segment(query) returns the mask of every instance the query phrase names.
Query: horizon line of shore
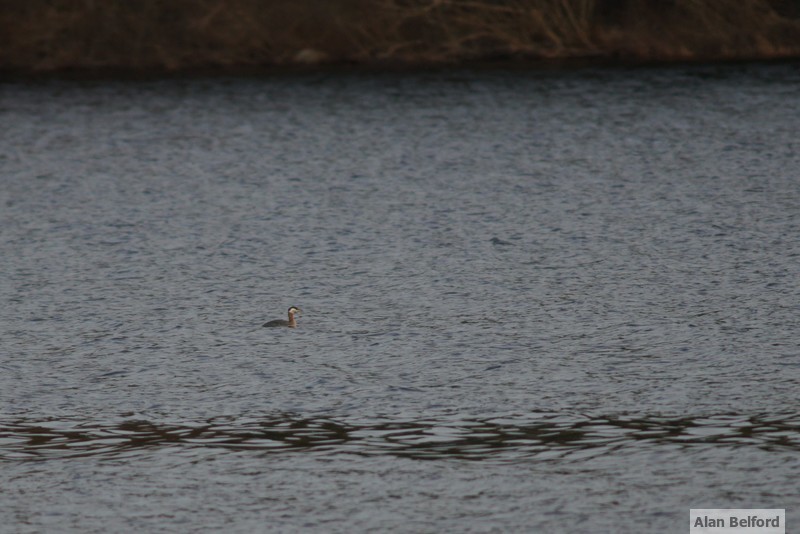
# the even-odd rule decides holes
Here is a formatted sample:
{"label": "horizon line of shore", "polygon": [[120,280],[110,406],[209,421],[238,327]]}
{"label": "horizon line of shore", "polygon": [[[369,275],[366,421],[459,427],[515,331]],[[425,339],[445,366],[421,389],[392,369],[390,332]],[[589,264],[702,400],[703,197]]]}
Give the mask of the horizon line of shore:
{"label": "horizon line of shore", "polygon": [[314,67],[416,68],[486,64],[520,65],[538,67],[560,64],[623,64],[800,59],[800,1],[774,0],[672,0],[660,2],[621,0],[332,0],[322,3],[312,0],[188,0],[121,2],[97,2],[90,0],[8,0],[0,16],[0,72],[34,75],[70,71],[147,73],[236,72]]}

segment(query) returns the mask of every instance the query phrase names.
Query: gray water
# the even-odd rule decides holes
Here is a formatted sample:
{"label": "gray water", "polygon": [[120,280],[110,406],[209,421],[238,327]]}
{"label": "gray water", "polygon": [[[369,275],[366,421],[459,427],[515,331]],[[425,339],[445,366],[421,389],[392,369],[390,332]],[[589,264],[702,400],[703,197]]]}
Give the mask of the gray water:
{"label": "gray water", "polygon": [[[9,83],[0,86],[0,532],[368,532],[685,532],[689,508],[786,508],[790,530],[800,522],[800,354],[797,335],[800,306],[800,68],[786,65],[557,72],[461,71],[406,74],[311,74],[258,79]],[[262,329],[293,304],[304,309],[297,329]]]}

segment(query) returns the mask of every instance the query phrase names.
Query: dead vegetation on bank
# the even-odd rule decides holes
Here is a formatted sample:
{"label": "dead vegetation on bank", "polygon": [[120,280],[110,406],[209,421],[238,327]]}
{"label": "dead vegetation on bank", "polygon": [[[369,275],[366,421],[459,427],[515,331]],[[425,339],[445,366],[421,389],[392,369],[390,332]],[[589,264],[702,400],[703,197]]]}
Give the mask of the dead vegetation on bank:
{"label": "dead vegetation on bank", "polygon": [[431,64],[490,59],[562,59],[590,57],[630,60],[707,60],[800,57],[800,0],[274,0],[0,0],[0,69],[38,71],[102,68],[171,70],[339,62],[363,64]]}

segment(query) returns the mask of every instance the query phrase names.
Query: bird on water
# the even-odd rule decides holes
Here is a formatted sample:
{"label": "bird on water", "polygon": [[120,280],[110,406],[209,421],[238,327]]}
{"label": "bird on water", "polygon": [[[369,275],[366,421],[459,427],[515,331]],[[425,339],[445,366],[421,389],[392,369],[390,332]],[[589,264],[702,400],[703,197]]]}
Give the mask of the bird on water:
{"label": "bird on water", "polygon": [[302,311],[298,307],[293,306],[288,309],[288,320],[283,320],[279,319],[270,321],[262,325],[264,327],[284,327],[295,328],[297,325],[295,315]]}

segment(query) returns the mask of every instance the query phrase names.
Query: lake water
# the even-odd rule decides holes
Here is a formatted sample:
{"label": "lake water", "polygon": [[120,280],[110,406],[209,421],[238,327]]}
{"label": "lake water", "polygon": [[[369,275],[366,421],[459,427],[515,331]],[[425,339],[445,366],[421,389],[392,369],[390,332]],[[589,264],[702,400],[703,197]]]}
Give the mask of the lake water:
{"label": "lake water", "polygon": [[[5,532],[567,532],[686,532],[689,508],[786,508],[790,530],[800,522],[800,347],[800,66],[768,65],[530,72],[490,70],[407,73],[320,73],[249,79],[4,83],[0,90],[0,531]],[[293,304],[304,309],[297,329],[262,329]]]}

